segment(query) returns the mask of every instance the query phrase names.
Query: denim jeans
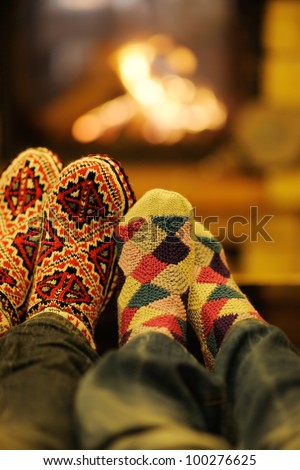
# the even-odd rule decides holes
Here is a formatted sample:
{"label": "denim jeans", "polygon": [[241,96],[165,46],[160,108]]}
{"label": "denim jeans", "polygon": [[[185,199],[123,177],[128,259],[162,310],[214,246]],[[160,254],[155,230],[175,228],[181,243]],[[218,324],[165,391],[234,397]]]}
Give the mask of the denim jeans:
{"label": "denim jeans", "polygon": [[44,313],[8,331],[0,340],[0,447],[10,449],[220,449],[232,448],[255,449],[300,449],[300,361],[298,353],[280,329],[254,320],[243,321],[232,329],[219,352],[214,373],[209,372],[185,348],[163,334],[151,332],[138,336],[120,349],[111,350],[101,357],[91,348],[85,339],[67,320],[50,313]]}
{"label": "denim jeans", "polygon": [[245,320],[238,324],[232,330],[220,351],[217,357],[216,372],[222,379],[226,388],[226,400],[230,418],[228,423],[232,429],[231,439],[239,448],[248,449],[300,449],[300,357],[299,352],[290,342],[284,333],[276,327],[253,320]]}
{"label": "denim jeans", "polygon": [[74,424],[74,396],[80,379],[99,356],[91,348],[81,333],[77,332],[75,328],[60,316],[51,313],[38,316],[11,329],[0,338],[0,449],[76,449],[76,436]]}

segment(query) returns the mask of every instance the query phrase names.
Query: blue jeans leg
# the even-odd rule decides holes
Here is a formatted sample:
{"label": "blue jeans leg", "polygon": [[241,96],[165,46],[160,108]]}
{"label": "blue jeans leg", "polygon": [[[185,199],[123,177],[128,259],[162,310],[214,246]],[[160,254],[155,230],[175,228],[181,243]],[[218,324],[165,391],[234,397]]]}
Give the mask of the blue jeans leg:
{"label": "blue jeans leg", "polygon": [[245,320],[236,325],[225,340],[218,354],[216,362],[216,373],[220,375],[226,384],[227,398],[231,418],[232,428],[237,447],[245,449],[300,449],[300,358],[298,350],[292,345],[284,333],[276,327],[254,320]]}
{"label": "blue jeans leg", "polygon": [[221,382],[217,377],[210,373],[180,344],[161,333],[149,332],[136,337],[119,349],[108,352],[92,367],[82,379],[76,395],[75,405],[77,415],[80,447],[86,449],[176,449],[207,448],[211,449],[228,448],[229,444],[222,437],[222,411],[224,396]]}
{"label": "blue jeans leg", "polygon": [[71,449],[77,447],[76,434],[74,428],[74,395],[79,381],[82,376],[98,357],[97,353],[92,349],[82,334],[66,320],[55,314],[47,313],[38,316],[9,330],[0,340],[0,449]]}

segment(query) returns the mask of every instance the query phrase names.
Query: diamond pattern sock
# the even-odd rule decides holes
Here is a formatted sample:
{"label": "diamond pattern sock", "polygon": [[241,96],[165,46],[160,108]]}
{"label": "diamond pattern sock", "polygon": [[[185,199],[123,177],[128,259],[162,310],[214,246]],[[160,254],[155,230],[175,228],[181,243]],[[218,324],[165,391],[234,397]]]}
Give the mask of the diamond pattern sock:
{"label": "diamond pattern sock", "polygon": [[213,370],[215,363],[215,358],[227,333],[238,322],[248,318],[264,321],[257,312],[247,298],[241,291],[231,275],[222,246],[202,224],[195,222],[195,256],[194,275],[189,298],[188,319],[199,339],[205,364],[209,369]]}
{"label": "diamond pattern sock", "polygon": [[63,170],[59,179],[46,201],[44,209],[44,231],[38,255],[34,277],[28,305],[28,318],[46,311],[54,312],[68,319],[84,334],[91,345],[95,347],[93,336],[96,323],[111,295],[116,284],[116,253],[113,235],[115,226],[121,218],[134,203],[134,196],[126,176],[119,163],[105,155],[90,155],[71,163]]}
{"label": "diamond pattern sock", "polygon": [[116,231],[119,254],[118,270],[119,274],[118,318],[119,326],[119,341],[122,346],[136,336],[145,332],[152,331],[163,333],[183,344],[186,342],[186,315],[189,290],[193,270],[194,258],[194,250],[192,241],[190,236],[193,222],[193,209],[189,202],[182,196],[177,193],[158,189],[147,192],[126,215],[125,220],[120,223]]}
{"label": "diamond pattern sock", "polygon": [[41,233],[42,206],[46,195],[58,177],[63,165],[57,156],[45,148],[29,148],[18,155],[3,172],[0,179],[0,336],[12,326],[19,323],[23,312],[23,308],[30,286]]}

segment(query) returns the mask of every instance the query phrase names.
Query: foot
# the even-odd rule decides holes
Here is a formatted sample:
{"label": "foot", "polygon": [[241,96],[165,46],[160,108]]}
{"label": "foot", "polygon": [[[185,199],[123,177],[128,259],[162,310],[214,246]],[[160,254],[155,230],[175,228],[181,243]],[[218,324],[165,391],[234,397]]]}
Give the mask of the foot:
{"label": "foot", "polygon": [[37,260],[34,278],[28,305],[28,318],[43,312],[55,312],[72,322],[86,337],[94,348],[94,330],[100,314],[111,296],[116,284],[115,268],[116,264],[116,253],[113,235],[115,226],[133,204],[134,196],[124,172],[118,163],[107,156],[93,155],[79,159],[65,168],[46,201],[44,209],[44,232]]}
{"label": "foot", "polygon": [[57,156],[45,148],[29,148],[17,156],[3,172],[0,179],[0,313],[0,335],[21,320],[24,304],[31,284],[33,269],[37,254],[41,233],[42,208],[47,193],[55,183],[62,168],[62,164]]}
{"label": "foot", "polygon": [[263,320],[244,294],[241,291],[231,275],[222,246],[202,224],[196,221],[195,226],[196,239],[194,244],[195,246],[195,260],[193,281],[191,287],[189,301],[188,319],[199,339],[202,351],[204,361],[207,367],[212,370],[215,364],[215,359],[225,337],[239,321],[250,318],[263,321]]}
{"label": "foot", "polygon": [[194,261],[194,252],[191,234],[193,223],[193,210],[191,205],[184,197],[177,193],[158,189],[147,192],[128,213],[117,229],[117,241],[120,253],[118,265],[119,271],[119,287],[118,306],[119,340],[122,345],[138,335],[150,331],[163,333],[185,345],[186,339],[186,321],[187,303]]}

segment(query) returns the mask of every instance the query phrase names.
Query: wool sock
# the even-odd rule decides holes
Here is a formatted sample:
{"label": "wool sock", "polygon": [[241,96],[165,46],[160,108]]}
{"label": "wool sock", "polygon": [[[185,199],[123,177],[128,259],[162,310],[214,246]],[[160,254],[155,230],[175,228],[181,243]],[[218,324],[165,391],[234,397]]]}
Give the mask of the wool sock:
{"label": "wool sock", "polygon": [[189,297],[188,316],[188,320],[199,339],[202,351],[204,361],[208,369],[213,370],[215,363],[215,359],[225,337],[235,324],[245,319],[253,319],[264,321],[237,285],[230,272],[223,247],[203,225],[196,221],[195,226],[195,255],[194,274]]}
{"label": "wool sock", "polygon": [[184,197],[177,193],[160,189],[155,189],[145,193],[142,197],[128,213],[123,221],[118,226],[116,233],[119,252],[118,271],[119,275],[118,300],[119,341],[122,346],[136,336],[149,331],[161,332],[185,345],[186,339],[186,317],[189,289],[192,277],[194,258],[194,250],[192,241],[190,236],[194,219],[192,206]]}
{"label": "wool sock", "polygon": [[10,233],[15,230],[16,226],[31,219],[42,215],[42,208],[45,196],[57,179],[63,166],[58,156],[46,148],[40,147],[35,148],[29,148],[22,152],[10,162],[6,169],[2,172],[0,180],[0,239],[5,235]]}
{"label": "wool sock", "polygon": [[60,177],[46,201],[44,208],[44,231],[38,255],[33,282],[28,304],[28,319],[42,312],[54,312],[66,318],[80,330],[95,349],[94,330],[100,314],[107,303],[116,285],[116,253],[113,235],[115,226],[134,203],[134,195],[124,172],[119,163],[105,155],[89,155],[69,164],[62,172]]}
{"label": "wool sock", "polygon": [[3,172],[0,179],[0,336],[12,326],[20,322],[26,298],[30,287],[34,265],[41,236],[42,207],[47,193],[55,182],[62,168],[62,164],[57,156],[47,149],[38,147],[26,149],[15,158]]}

